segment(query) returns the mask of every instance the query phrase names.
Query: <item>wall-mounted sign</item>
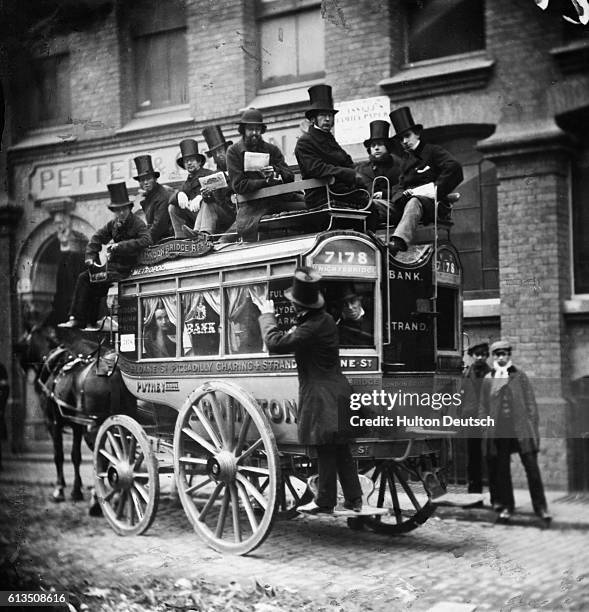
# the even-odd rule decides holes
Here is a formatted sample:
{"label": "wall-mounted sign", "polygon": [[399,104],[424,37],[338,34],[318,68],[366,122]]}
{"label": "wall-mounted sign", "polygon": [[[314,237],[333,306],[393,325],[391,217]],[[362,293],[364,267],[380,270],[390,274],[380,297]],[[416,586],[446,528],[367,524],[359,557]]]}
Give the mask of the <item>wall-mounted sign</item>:
{"label": "wall-mounted sign", "polygon": [[383,120],[390,122],[389,116],[390,110],[390,99],[386,96],[379,96],[370,98],[360,99],[337,103],[333,106],[339,111],[335,116],[335,120],[334,133],[339,144],[344,145],[349,145],[363,142],[369,137],[370,133],[369,125],[371,121],[378,120]]}

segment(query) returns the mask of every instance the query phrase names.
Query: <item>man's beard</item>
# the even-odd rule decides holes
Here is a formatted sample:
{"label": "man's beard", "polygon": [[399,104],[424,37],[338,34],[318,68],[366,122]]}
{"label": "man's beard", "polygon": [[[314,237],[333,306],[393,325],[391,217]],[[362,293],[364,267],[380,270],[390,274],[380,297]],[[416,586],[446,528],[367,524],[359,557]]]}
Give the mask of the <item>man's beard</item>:
{"label": "man's beard", "polygon": [[262,140],[261,136],[255,135],[245,136],[244,140],[247,150],[251,151],[255,151],[260,150],[261,146]]}

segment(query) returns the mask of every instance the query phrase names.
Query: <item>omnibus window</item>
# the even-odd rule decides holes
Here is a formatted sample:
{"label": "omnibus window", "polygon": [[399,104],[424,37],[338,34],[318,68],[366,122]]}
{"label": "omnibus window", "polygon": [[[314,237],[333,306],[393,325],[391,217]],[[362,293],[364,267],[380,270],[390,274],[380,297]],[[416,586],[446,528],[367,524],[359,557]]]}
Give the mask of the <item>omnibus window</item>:
{"label": "omnibus window", "polygon": [[142,298],[141,303],[143,318],[142,339],[143,337],[142,354],[143,358],[167,358],[176,356],[177,300],[175,295]]}
{"label": "omnibus window", "polygon": [[335,318],[339,332],[339,343],[341,347],[375,347],[374,330],[374,283],[339,281],[325,282],[324,289],[328,312]]}
{"label": "omnibus window", "polygon": [[220,336],[219,332],[220,316],[220,289],[211,289],[207,290],[190,292],[182,294],[181,299],[183,328],[182,329],[182,348],[184,356],[194,356],[217,355],[219,351]]}
{"label": "omnibus window", "polygon": [[251,297],[266,299],[266,283],[258,283],[245,286],[229,287],[225,288],[226,317],[227,323],[226,352],[230,354],[258,353],[263,351],[263,341],[258,321],[260,312]]}

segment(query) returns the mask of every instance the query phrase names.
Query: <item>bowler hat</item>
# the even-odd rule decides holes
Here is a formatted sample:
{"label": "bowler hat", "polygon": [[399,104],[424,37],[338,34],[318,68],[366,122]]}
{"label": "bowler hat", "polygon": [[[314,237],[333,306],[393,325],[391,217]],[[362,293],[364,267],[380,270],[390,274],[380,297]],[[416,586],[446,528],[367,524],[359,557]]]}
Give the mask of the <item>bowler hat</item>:
{"label": "bowler hat", "polygon": [[150,155],[142,155],[134,158],[134,162],[137,170],[137,176],[132,177],[138,181],[142,178],[146,176],[152,176],[156,179],[160,177],[160,173],[154,170],[152,163],[152,159]]}
{"label": "bowler hat", "polygon": [[508,341],[504,340],[500,340],[491,344],[491,353],[493,353],[499,350],[505,350],[509,351],[513,350],[511,345]]}
{"label": "bowler hat", "polygon": [[319,290],[319,282],[322,278],[321,275],[310,267],[300,267],[295,270],[292,286],[284,291],[285,297],[291,301],[305,308],[314,309],[319,309],[323,307],[325,302],[323,296]]}
{"label": "bowler hat", "polygon": [[107,205],[110,210],[116,210],[128,206],[133,206],[133,202],[130,202],[125,181],[119,183],[107,184],[111,202]]}
{"label": "bowler hat", "polygon": [[423,130],[423,124],[415,124],[410,111],[409,107],[401,107],[391,112],[389,116],[396,133],[396,137],[400,136],[409,129]]}
{"label": "bowler hat", "polygon": [[201,165],[205,163],[206,159],[203,155],[199,153],[198,148],[198,143],[193,139],[184,139],[179,143],[180,151],[181,151],[180,156],[177,160],[177,164],[183,169],[185,169],[184,158],[189,157],[196,157]]}
{"label": "bowler hat", "polygon": [[311,86],[308,90],[310,101],[310,106],[305,113],[305,117],[311,122],[312,117],[321,111],[326,111],[334,114],[338,112],[334,107],[331,86],[323,84]]}
{"label": "bowler hat", "polygon": [[370,137],[362,143],[368,149],[373,141],[384,141],[387,146],[391,145],[394,139],[389,136],[390,123],[382,120],[375,120],[370,123]]}
{"label": "bowler hat", "polygon": [[217,125],[210,125],[212,126],[207,126],[202,130],[202,134],[209,148],[209,150],[205,152],[208,157],[211,157],[214,150],[222,146],[229,146],[234,142],[225,140],[221,127]]}
{"label": "bowler hat", "polygon": [[263,116],[261,112],[257,109],[253,108],[247,108],[242,114],[238,122],[239,125],[251,124],[255,125],[259,125],[266,129],[266,126],[263,121]]}
{"label": "bowler hat", "polygon": [[350,283],[346,283],[343,287],[338,294],[337,299],[342,302],[348,300],[359,297],[357,292],[354,289],[353,285]]}
{"label": "bowler hat", "polygon": [[489,346],[488,342],[483,342],[474,345],[467,350],[468,355],[471,356],[476,352],[484,352],[489,353]]}

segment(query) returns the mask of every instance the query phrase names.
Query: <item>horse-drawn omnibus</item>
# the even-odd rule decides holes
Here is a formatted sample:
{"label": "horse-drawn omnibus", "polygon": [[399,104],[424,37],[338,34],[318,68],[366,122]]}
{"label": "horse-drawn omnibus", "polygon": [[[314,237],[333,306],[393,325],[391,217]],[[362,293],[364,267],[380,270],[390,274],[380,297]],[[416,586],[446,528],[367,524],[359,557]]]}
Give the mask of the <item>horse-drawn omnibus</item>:
{"label": "horse-drawn omnibus", "polygon": [[[321,232],[275,236],[255,243],[216,244],[210,251],[191,241],[155,247],[128,278],[118,283],[119,367],[126,387],[138,399],[138,420],[120,414],[107,418],[98,431],[94,452],[97,490],[105,515],[118,534],[145,532],[154,518],[159,494],[158,472],[173,470],[181,504],[199,536],[217,550],[247,554],[266,538],[277,514],[292,515],[297,505],[308,501],[307,479],[313,472],[314,448],[300,445],[297,438],[298,388],[295,356],[269,355],[259,331],[256,298],[273,298],[279,327],[287,331],[294,323],[294,312],[283,291],[290,286],[295,268],[304,264],[320,271],[327,310],[340,320],[342,296],[352,293],[360,302],[364,320],[360,335],[340,339],[341,367],[355,389],[349,419],[359,432],[350,445],[361,469],[375,485],[367,507],[361,514],[348,513],[348,525],[393,534],[408,531],[423,523],[436,509],[432,499],[444,492],[443,472],[448,429],[439,426],[439,417],[457,397],[461,371],[461,270],[457,253],[449,240],[449,224],[420,228],[415,246],[391,258],[386,247],[387,236],[366,233],[366,212],[329,206],[316,214],[326,221]],[[157,317],[166,318],[165,340],[154,353],[154,327]]]}

